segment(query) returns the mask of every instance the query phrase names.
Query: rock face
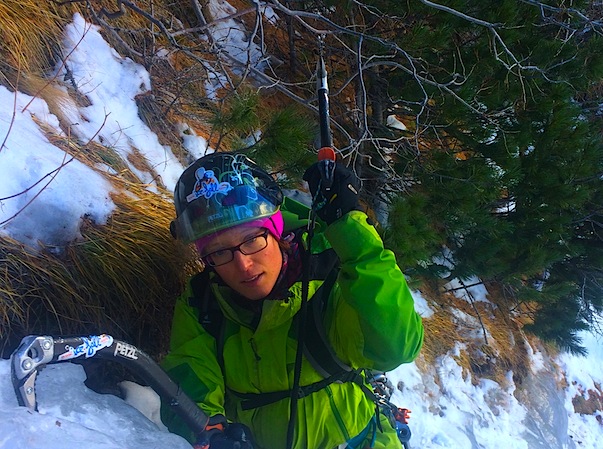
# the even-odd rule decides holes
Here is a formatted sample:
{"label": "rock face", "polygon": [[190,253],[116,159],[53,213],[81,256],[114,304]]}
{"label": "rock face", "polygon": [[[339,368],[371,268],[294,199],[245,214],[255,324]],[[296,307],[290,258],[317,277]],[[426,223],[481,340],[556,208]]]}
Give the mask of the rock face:
{"label": "rock face", "polygon": [[524,405],[528,412],[525,417],[523,423],[527,429],[523,436],[530,449],[573,449],[577,447],[568,434],[568,412],[565,407],[564,393],[560,389],[558,382],[558,373],[556,373],[554,365],[548,356],[544,356],[545,360],[542,368],[536,372],[532,371],[526,375],[517,391],[518,398]]}

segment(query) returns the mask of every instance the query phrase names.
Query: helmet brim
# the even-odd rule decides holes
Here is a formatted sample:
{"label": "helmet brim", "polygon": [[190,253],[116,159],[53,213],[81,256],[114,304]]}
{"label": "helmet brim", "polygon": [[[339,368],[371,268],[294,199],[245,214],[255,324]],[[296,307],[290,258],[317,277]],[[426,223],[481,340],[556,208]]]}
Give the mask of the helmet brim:
{"label": "helmet brim", "polygon": [[238,195],[237,203],[224,206],[223,199],[213,197],[209,199],[202,197],[190,203],[180,216],[175,221],[175,230],[178,238],[188,243],[192,242],[203,237],[243,223],[271,216],[279,210],[279,205],[275,205],[272,201],[264,197],[254,189],[254,198],[244,194]]}

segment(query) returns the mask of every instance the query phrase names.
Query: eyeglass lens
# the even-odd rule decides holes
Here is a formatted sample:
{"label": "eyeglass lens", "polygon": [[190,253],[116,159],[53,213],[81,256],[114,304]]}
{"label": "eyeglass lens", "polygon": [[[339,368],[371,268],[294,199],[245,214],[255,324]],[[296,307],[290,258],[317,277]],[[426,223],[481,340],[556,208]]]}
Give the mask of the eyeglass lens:
{"label": "eyeglass lens", "polygon": [[248,239],[236,246],[215,251],[204,257],[205,260],[212,266],[217,266],[226,264],[233,260],[235,251],[239,251],[245,255],[249,255],[254,254],[266,248],[267,246],[267,237],[268,231],[266,231],[262,234]]}

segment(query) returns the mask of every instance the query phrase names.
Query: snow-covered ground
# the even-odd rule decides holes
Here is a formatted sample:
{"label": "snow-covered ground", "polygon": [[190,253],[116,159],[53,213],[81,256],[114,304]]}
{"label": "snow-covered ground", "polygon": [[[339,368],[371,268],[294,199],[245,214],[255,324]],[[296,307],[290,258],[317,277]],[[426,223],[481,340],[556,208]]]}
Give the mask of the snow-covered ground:
{"label": "snow-covered ground", "polygon": [[[489,380],[474,380],[464,374],[453,356],[462,346],[440,357],[431,371],[422,374],[414,363],[402,366],[387,375],[398,388],[393,398],[397,405],[411,409],[412,447],[425,449],[452,448],[456,449],[597,448],[603,439],[603,414],[600,409],[593,415],[576,414],[572,401],[577,394],[591,395],[603,386],[603,342],[590,334],[582,334],[589,354],[586,358],[564,354],[554,360],[534,348],[532,355],[532,371],[523,386],[527,391],[518,391],[510,371],[504,386]],[[59,247],[77,237],[80,219],[85,216],[102,224],[115,208],[109,196],[112,187],[99,173],[111,171],[109,167],[91,168],[71,158],[47,139],[37,123],[42,122],[59,132],[58,119],[50,113],[45,101],[0,87],[0,232],[35,247],[38,241]],[[47,449],[189,447],[185,441],[168,433],[118,397],[94,393],[85,387],[82,366],[65,363],[49,366],[40,373],[36,389],[40,411],[33,413],[18,405],[11,383],[9,360],[0,360],[0,448]],[[88,106],[67,105],[66,116],[74,121],[73,134],[82,141],[93,139],[112,146],[125,160],[134,148],[143,154],[168,188],[172,188],[183,167],[136,114],[134,96],[151,89],[148,72],[132,61],[120,56],[106,44],[95,28],[76,15],[65,37],[65,55],[71,51],[67,64],[78,87],[91,100]],[[196,158],[209,150],[204,139],[184,133],[186,146]],[[416,308],[426,319],[431,312],[421,294],[415,291]],[[152,175],[130,166],[153,189]],[[475,301],[487,300],[485,290],[472,291]],[[139,407],[150,416],[154,411],[145,404]],[[138,389],[147,397],[155,397],[145,389]]]}

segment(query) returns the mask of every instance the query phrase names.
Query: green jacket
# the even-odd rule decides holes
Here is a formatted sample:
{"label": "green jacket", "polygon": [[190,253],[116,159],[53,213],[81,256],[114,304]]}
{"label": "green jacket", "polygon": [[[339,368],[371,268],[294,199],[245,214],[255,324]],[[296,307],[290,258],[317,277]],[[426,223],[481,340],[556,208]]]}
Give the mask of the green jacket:
{"label": "green jacket", "polygon": [[[224,377],[216,356],[216,342],[199,323],[197,310],[188,303],[192,293],[190,286],[177,302],[174,313],[170,351],[162,363],[165,370],[200,406],[210,417],[221,413],[231,421],[248,425],[260,449],[279,449],[285,447],[289,413],[289,399],[247,411],[241,410],[240,401],[234,395],[227,393],[227,389],[242,393],[255,393],[291,390],[293,382],[293,370],[296,351],[296,332],[291,329],[293,318],[300,308],[302,293],[301,281],[290,286],[288,299],[263,301],[260,316],[256,316],[232,302],[232,290],[212,282],[213,293],[227,319],[223,352],[225,372]],[[332,247],[340,258],[341,266],[337,281],[330,294],[324,320],[326,332],[334,350],[341,360],[354,368],[364,367],[385,372],[415,359],[422,345],[423,328],[420,316],[415,312],[412,297],[392,252],[385,249],[379,236],[362,211],[352,211],[326,228],[325,232],[315,234],[311,245],[316,252]],[[294,445],[295,449],[331,449],[362,432],[374,415],[376,406],[355,383],[334,383],[321,390],[299,400]],[[300,384],[308,385],[323,379],[304,358]],[[188,436],[178,422],[166,420],[171,431]],[[312,280],[309,289],[309,301],[323,281]]]}

